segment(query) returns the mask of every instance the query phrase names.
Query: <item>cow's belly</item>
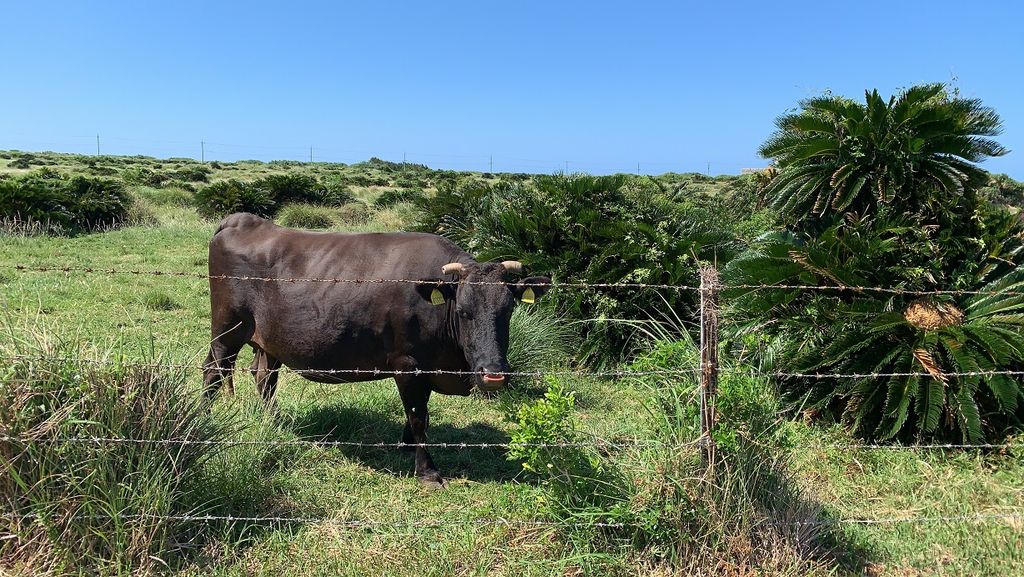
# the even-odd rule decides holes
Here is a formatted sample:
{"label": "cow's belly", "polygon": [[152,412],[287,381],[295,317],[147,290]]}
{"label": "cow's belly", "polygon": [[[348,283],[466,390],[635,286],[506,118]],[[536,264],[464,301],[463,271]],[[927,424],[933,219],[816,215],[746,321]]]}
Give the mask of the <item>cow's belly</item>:
{"label": "cow's belly", "polygon": [[[263,307],[257,310],[276,310],[278,314],[254,314],[255,330],[251,342],[286,366],[297,371],[310,381],[327,383],[363,382],[391,378],[393,371],[430,370],[468,371],[460,349],[421,340],[415,329],[419,324],[414,320],[396,325],[393,318],[383,323],[368,323],[365,309],[358,315],[349,307],[327,311],[314,306],[301,304],[284,310],[280,307]],[[472,388],[471,380],[464,375],[435,374],[427,376],[433,390],[439,393],[453,395],[469,395]]]}

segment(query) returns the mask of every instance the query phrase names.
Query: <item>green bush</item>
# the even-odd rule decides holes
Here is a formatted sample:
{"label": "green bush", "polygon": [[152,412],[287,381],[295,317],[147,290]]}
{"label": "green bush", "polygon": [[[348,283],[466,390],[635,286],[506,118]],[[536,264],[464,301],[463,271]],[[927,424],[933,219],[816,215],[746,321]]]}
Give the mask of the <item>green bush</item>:
{"label": "green bush", "polygon": [[412,203],[421,202],[426,202],[426,196],[421,189],[408,188],[410,189],[391,189],[386,191],[374,200],[374,206],[378,208],[390,208],[400,203],[407,202]]}
{"label": "green bush", "polygon": [[139,198],[149,202],[156,206],[190,207],[194,205],[195,201],[195,197],[193,193],[179,187],[154,188],[146,186],[138,186],[133,189],[134,194]]}
{"label": "green bush", "polygon": [[278,224],[288,227],[311,229],[323,229],[332,227],[337,224],[336,210],[329,207],[302,203],[293,203],[283,206],[275,218]]}
{"label": "green bush", "polygon": [[111,180],[94,179],[82,176],[76,176],[69,179],[66,184],[67,190],[74,203],[74,226],[81,230],[89,230],[106,227],[113,227],[120,224],[127,218],[129,209],[131,205],[131,198],[119,181]]}
{"label": "green bush", "polygon": [[171,178],[162,172],[154,171],[142,166],[131,166],[121,171],[121,178],[127,184],[141,185],[153,187],[158,187]]}
{"label": "green bush", "polygon": [[212,172],[210,168],[204,165],[199,164],[195,164],[182,167],[170,174],[172,178],[186,182],[208,182],[209,176]]}
{"label": "green bush", "polygon": [[209,218],[219,218],[235,212],[249,212],[264,217],[272,217],[276,204],[274,200],[267,190],[253,184],[232,179],[215,183],[200,190],[195,194],[195,203],[200,215]]}
{"label": "green bush", "polygon": [[370,208],[364,203],[360,201],[355,201],[343,205],[336,210],[336,214],[340,224],[350,226],[356,226],[365,224],[369,221],[371,214]]}
{"label": "green bush", "polygon": [[[442,185],[435,197],[416,199],[420,215],[419,229],[447,236],[481,260],[516,258],[532,273],[547,273],[566,283],[629,283],[696,285],[694,256],[727,261],[739,248],[735,233],[720,218],[722,200],[702,195],[669,200],[656,182],[643,176],[539,176],[534,183],[499,183],[492,185]],[[691,314],[696,295],[691,291],[591,287],[557,291],[551,295],[560,312],[575,320],[584,321],[585,353],[598,362],[614,362],[631,355],[635,329],[630,323],[650,319],[653,302],[682,316]]]}
{"label": "green bush", "polygon": [[131,198],[118,181],[99,179],[82,176],[68,178],[47,168],[29,174],[12,178],[0,179],[0,219],[25,222],[32,221],[46,223],[46,227],[56,232],[80,232],[121,225],[126,220],[131,204]]}
{"label": "green bush", "polygon": [[264,177],[254,182],[252,185],[265,189],[271,198],[280,206],[290,202],[322,204],[330,204],[326,201],[327,189],[319,183],[316,178],[307,175],[297,174],[276,174]]}

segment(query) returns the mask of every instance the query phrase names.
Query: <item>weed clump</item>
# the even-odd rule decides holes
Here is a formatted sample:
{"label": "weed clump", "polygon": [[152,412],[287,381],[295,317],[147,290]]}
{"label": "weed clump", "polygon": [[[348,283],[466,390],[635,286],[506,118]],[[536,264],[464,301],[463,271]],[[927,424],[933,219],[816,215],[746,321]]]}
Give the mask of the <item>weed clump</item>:
{"label": "weed clump", "polygon": [[310,229],[323,229],[330,228],[336,225],[338,220],[335,210],[329,207],[302,203],[294,203],[283,207],[275,219],[281,226]]}

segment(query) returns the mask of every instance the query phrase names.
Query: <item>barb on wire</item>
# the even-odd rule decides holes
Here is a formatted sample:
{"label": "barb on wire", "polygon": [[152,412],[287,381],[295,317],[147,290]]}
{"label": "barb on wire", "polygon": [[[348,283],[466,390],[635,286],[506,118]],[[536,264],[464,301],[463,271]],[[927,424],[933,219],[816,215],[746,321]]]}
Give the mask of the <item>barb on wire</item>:
{"label": "barb on wire", "polygon": [[[509,449],[513,443],[495,442],[427,442],[422,443],[345,441],[313,439],[267,440],[243,439],[234,440],[226,439],[146,439],[123,437],[86,436],[39,439],[27,436],[0,435],[0,442],[14,442],[26,444],[43,442],[52,443],[120,444],[162,445],[265,446],[312,446],[335,447],[384,448],[418,448],[473,449]],[[633,439],[610,440],[601,438],[595,438],[587,442],[535,443],[517,443],[513,446],[548,448],[578,448],[599,447],[613,449],[638,448],[684,448],[697,445],[698,441],[686,443],[667,443],[653,440]]]}
{"label": "barb on wire", "polygon": [[[615,370],[593,371],[588,370],[556,371],[518,371],[496,372],[490,374],[514,377],[574,376],[585,377],[620,378],[639,376],[679,376],[692,375],[700,372],[698,368],[686,369],[632,370]],[[442,375],[474,376],[480,374],[475,371],[435,369],[417,369],[405,370],[383,369],[297,369],[284,366],[276,369],[266,369],[266,373],[288,372],[300,375],[341,375],[378,376],[384,378],[399,375],[413,375],[417,376]],[[71,357],[50,357],[38,355],[26,355],[14,354],[0,356],[10,360],[80,363],[96,365],[114,365],[128,368],[196,370],[214,369],[218,367],[192,364],[166,363],[143,363],[129,362],[113,359],[91,359]]]}
{"label": "barb on wire", "polygon": [[[0,267],[25,272],[49,272],[145,276],[165,276],[217,280],[229,280],[294,283],[299,282],[345,284],[385,284],[389,283],[408,284],[434,284],[420,279],[369,278],[363,279],[295,277],[264,277],[240,275],[213,275],[197,272],[123,269],[48,265],[31,266],[22,264],[12,265],[1,264]],[[536,282],[521,284],[528,287],[573,288],[617,288],[633,289],[642,288],[666,290],[695,291],[698,287],[685,285],[637,283]],[[459,281],[467,285],[507,285],[502,281]],[[450,281],[441,281],[446,284],[456,284]]]}

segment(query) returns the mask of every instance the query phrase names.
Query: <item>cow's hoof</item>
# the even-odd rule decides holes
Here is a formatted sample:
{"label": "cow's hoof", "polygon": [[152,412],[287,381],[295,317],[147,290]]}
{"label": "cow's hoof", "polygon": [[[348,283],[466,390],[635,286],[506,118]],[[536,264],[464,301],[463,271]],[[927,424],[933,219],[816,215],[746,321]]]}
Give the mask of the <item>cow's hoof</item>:
{"label": "cow's hoof", "polygon": [[446,487],[446,480],[436,471],[428,471],[417,476],[418,480],[424,486],[436,489],[441,489]]}

